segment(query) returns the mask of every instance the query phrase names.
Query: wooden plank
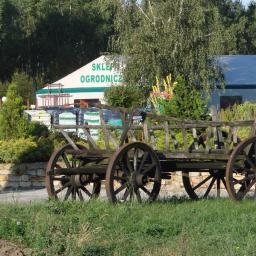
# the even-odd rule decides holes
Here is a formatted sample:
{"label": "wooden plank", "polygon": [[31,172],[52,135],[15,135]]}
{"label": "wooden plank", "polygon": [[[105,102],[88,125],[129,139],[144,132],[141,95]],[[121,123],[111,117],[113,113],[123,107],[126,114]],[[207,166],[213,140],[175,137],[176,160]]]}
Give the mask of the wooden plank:
{"label": "wooden plank", "polygon": [[146,119],[143,123],[143,130],[145,144],[146,143],[150,142],[149,141],[149,133],[147,120]]}
{"label": "wooden plank", "polygon": [[87,129],[83,128],[82,129],[85,135],[86,136],[89,143],[94,149],[99,149],[99,148],[94,140],[91,136]]}
{"label": "wooden plank", "polygon": [[111,139],[111,141],[114,145],[115,148],[119,147],[118,146],[118,144],[111,134],[109,129],[108,129],[103,117],[103,115],[101,121],[102,123],[104,128],[106,133],[107,133],[107,137],[108,137],[110,141]]}
{"label": "wooden plank", "polygon": [[173,131],[174,130],[170,130],[171,138],[174,144],[174,149],[177,150],[179,146],[179,144]]}
{"label": "wooden plank", "polygon": [[251,131],[250,136],[255,136],[256,134],[256,121],[255,119],[253,126],[251,127]]}
{"label": "wooden plank", "polygon": [[60,131],[65,138],[68,142],[73,148],[73,149],[78,150],[79,150],[79,149],[75,143],[69,136],[67,132],[61,129],[60,130]]}
{"label": "wooden plank", "polygon": [[224,146],[224,141],[222,133],[221,129],[220,131],[219,128],[216,128],[217,138],[217,149],[221,149],[224,148],[225,144]]}
{"label": "wooden plank", "polygon": [[229,159],[229,155],[227,154],[222,154],[204,153],[206,152],[198,153],[180,152],[171,152],[169,153],[164,153],[164,156],[168,159],[172,159],[176,160],[181,159],[191,160],[195,159],[200,160],[200,159],[207,160],[227,160]]}
{"label": "wooden plank", "polygon": [[103,135],[105,146],[108,149],[110,149],[110,145],[109,140],[110,140],[109,135],[107,131],[107,129],[106,124],[105,124],[102,110],[99,111],[100,115],[100,120],[102,129]]}
{"label": "wooden plank", "polygon": [[133,116],[131,115],[130,114],[128,120],[124,123],[124,127],[123,132],[121,136],[119,146],[122,146],[125,142],[126,138],[127,140],[128,132],[132,124]]}
{"label": "wooden plank", "polygon": [[184,125],[183,124],[181,129],[183,138],[184,149],[187,151],[189,151],[189,147],[188,142],[187,133],[186,129]]}
{"label": "wooden plank", "polygon": [[194,141],[194,146],[197,151],[199,147],[198,143],[198,139],[197,130],[194,128],[192,128],[192,132]]}
{"label": "wooden plank", "polygon": [[237,131],[237,127],[233,127],[231,128],[232,132],[232,136],[233,146],[236,146],[238,143]]}
{"label": "wooden plank", "polygon": [[[183,169],[190,170],[195,170],[198,172],[199,169],[204,169],[208,172],[209,169],[213,170],[216,169],[220,169],[225,170],[227,162],[225,161],[220,161],[210,162],[206,161],[204,162],[176,162],[177,171],[178,170],[185,170]],[[200,170],[201,173],[204,170]]]}
{"label": "wooden plank", "polygon": [[168,152],[170,151],[170,143],[169,134],[168,123],[166,120],[164,124],[165,124],[165,151]]}

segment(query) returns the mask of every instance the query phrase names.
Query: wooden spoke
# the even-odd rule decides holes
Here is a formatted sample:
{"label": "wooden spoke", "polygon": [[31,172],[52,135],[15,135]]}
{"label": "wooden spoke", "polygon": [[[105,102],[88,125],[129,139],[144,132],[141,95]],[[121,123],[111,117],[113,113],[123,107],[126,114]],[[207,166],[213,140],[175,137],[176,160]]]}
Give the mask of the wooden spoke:
{"label": "wooden spoke", "polygon": [[123,201],[126,201],[129,195],[129,190],[127,187],[122,198]]}
{"label": "wooden spoke", "polygon": [[137,171],[138,159],[138,151],[137,147],[134,151],[133,162],[133,167],[134,171]]}
{"label": "wooden spoke", "polygon": [[217,196],[219,199],[220,195],[220,183],[221,179],[219,178],[217,178]]}
{"label": "wooden spoke", "polygon": [[245,185],[246,189],[238,192],[238,196],[241,198],[245,198],[244,197],[249,191],[256,183],[256,178],[252,181],[251,182],[248,186],[246,184],[246,187]]}
{"label": "wooden spoke", "polygon": [[122,184],[116,191],[115,189],[114,193],[115,195],[119,193],[127,187],[127,183]]}
{"label": "wooden spoke", "polygon": [[129,170],[129,174],[128,175],[133,172],[134,172],[134,170],[132,166],[129,158],[128,154],[129,153],[125,154],[125,165],[128,169]]}
{"label": "wooden spoke", "polygon": [[74,186],[73,188],[72,193],[72,199],[75,200],[76,200],[76,194],[77,190]]}
{"label": "wooden spoke", "polygon": [[56,195],[57,194],[63,190],[71,185],[71,182],[67,182],[67,183],[62,186],[62,187],[55,191]]}
{"label": "wooden spoke", "polygon": [[[226,169],[226,173],[227,189],[230,197],[234,200],[241,200],[245,197],[247,193],[251,196],[251,188],[255,185],[256,181],[254,174],[256,170],[256,135],[247,139],[242,142],[233,150],[231,155],[228,161]],[[236,171],[235,167],[236,167],[239,162],[239,171]],[[245,159],[241,161],[241,154]],[[249,151],[245,150],[249,148]]]}
{"label": "wooden spoke", "polygon": [[140,173],[141,173],[141,171],[143,168],[144,164],[148,157],[149,153],[148,152],[144,152],[143,156],[138,169],[137,172]]}
{"label": "wooden spoke", "polygon": [[[91,162],[90,160],[88,161],[85,156],[82,160],[73,158],[76,153],[76,149],[72,146],[70,144],[66,144],[54,152],[51,157],[47,165],[46,172],[46,186],[49,197],[56,199],[63,200],[67,200],[71,195],[74,200],[77,196],[81,201],[83,196],[80,190],[81,180],[83,185],[89,185],[93,187],[93,192],[91,193],[88,191],[84,192],[90,197],[97,197],[100,193],[101,185],[101,181],[92,181],[92,176],[88,175],[84,175],[79,172],[75,173],[78,167],[82,167]],[[72,170],[72,175],[61,175],[57,173],[62,170],[65,171],[67,168]],[[86,150],[85,146],[77,145],[75,146],[80,150]],[[67,192],[59,193],[65,189],[67,187]],[[69,161],[70,158],[73,161]],[[59,186],[61,183],[62,187]]]}
{"label": "wooden spoke", "polygon": [[64,200],[67,200],[71,193],[73,188],[74,187],[70,186],[67,191],[65,195]]}
{"label": "wooden spoke", "polygon": [[135,190],[135,192],[138,202],[142,202],[141,196],[140,193],[139,188]]}
{"label": "wooden spoke", "polygon": [[227,189],[227,187],[225,179],[222,177],[221,180],[224,185],[225,189]]}
{"label": "wooden spoke", "polygon": [[207,190],[204,195],[203,198],[207,198],[209,193],[211,190],[215,182],[216,178],[214,177],[211,182],[208,188],[207,189]]}
{"label": "wooden spoke", "polygon": [[[147,196],[147,201],[154,201],[156,198],[158,196],[161,184],[161,166],[156,154],[147,144],[140,142],[133,142],[122,146],[117,150],[110,160],[107,170],[106,177],[106,190],[108,198],[112,203],[115,203],[134,200],[136,198],[139,202],[144,199],[141,194],[143,191]],[[126,166],[127,170],[122,173],[122,175],[125,173],[126,177],[119,175],[120,165],[121,167]],[[116,182],[120,183],[120,187],[116,188]],[[150,183],[150,189],[145,188]],[[123,170],[125,168],[120,168]]]}
{"label": "wooden spoke", "polygon": [[[214,192],[217,192],[211,195],[218,197],[220,196],[221,186],[221,181],[225,184],[225,175],[224,170],[211,170],[210,172],[209,170],[209,175],[200,182],[193,187],[189,176],[190,172],[188,171],[183,171],[182,178],[184,186],[185,189],[191,199],[207,198],[210,192],[213,188],[214,183],[216,182],[217,184],[216,188],[214,188]],[[206,182],[210,181],[210,183]]]}
{"label": "wooden spoke", "polygon": [[71,168],[71,166],[65,153],[63,151],[62,157],[64,161],[67,168]]}
{"label": "wooden spoke", "polygon": [[246,162],[250,165],[253,170],[255,170],[255,166],[245,151],[243,151],[243,155],[245,156],[246,160]]}
{"label": "wooden spoke", "polygon": [[200,187],[210,179],[213,177],[212,174],[210,175],[198,184],[194,187],[193,186],[193,190],[195,190]]}
{"label": "wooden spoke", "polygon": [[83,186],[81,188],[85,193],[86,194],[90,197],[92,197],[92,195],[88,190],[88,189]]}
{"label": "wooden spoke", "polygon": [[78,196],[80,200],[80,201],[84,201],[83,194],[82,196],[81,189],[78,189],[77,192]]}
{"label": "wooden spoke", "polygon": [[141,186],[140,189],[142,189],[146,194],[150,196],[152,194],[143,186]]}
{"label": "wooden spoke", "polygon": [[156,168],[156,163],[153,163],[149,166],[144,170],[143,170],[142,174],[144,175],[151,171],[155,166]]}

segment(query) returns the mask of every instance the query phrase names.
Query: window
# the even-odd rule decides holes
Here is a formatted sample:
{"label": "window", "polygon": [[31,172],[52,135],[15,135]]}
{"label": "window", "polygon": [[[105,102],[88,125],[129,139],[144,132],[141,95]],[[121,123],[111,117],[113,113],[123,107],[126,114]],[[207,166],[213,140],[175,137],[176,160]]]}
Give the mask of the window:
{"label": "window", "polygon": [[96,104],[101,102],[97,99],[77,99],[75,100],[74,101],[74,107],[81,108],[93,107]]}

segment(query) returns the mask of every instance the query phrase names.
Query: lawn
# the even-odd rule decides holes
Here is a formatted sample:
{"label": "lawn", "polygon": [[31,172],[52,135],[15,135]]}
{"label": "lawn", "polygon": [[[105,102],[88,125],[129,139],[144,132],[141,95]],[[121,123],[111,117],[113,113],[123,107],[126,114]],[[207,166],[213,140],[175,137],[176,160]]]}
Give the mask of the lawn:
{"label": "lawn", "polygon": [[70,202],[63,203],[51,201],[39,204],[0,204],[0,238],[11,241],[24,248],[30,248],[34,255],[42,256],[47,255],[134,255],[237,255],[256,255],[256,202],[248,200],[237,204],[227,199],[217,200],[194,201],[184,200],[173,200],[148,204],[130,204],[114,206],[106,202],[98,201],[92,201],[88,203]]}

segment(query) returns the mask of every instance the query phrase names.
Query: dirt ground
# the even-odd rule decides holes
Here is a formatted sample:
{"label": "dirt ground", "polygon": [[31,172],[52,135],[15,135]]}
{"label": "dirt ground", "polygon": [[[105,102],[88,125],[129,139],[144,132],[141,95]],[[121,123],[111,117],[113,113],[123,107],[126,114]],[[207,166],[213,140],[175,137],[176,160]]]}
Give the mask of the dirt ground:
{"label": "dirt ground", "polygon": [[22,250],[12,243],[4,240],[0,240],[0,255],[3,256],[25,256],[25,255],[22,251]]}

